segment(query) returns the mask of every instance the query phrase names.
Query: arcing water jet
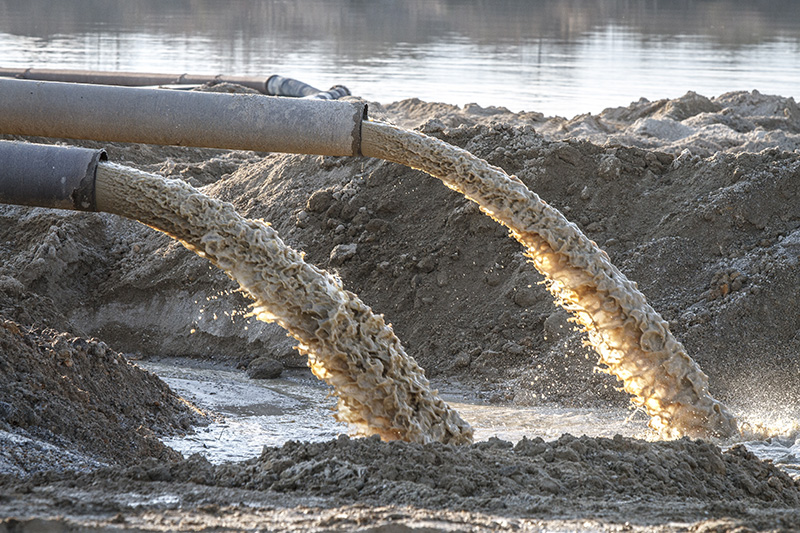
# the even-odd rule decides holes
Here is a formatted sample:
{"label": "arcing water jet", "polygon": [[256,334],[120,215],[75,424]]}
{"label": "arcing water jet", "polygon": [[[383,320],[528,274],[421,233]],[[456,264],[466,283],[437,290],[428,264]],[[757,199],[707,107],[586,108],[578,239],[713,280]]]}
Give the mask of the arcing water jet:
{"label": "arcing water jet", "polygon": [[425,135],[374,122],[365,122],[362,127],[362,152],[366,155],[392,161],[424,171],[478,204],[483,212],[510,229],[513,236],[523,245],[537,270],[545,276],[548,288],[557,303],[566,309],[587,334],[591,344],[599,354],[604,370],[620,378],[635,405],[644,407],[651,417],[650,426],[669,438],[682,436],[705,437],[712,436],[729,437],[737,432],[736,421],[723,405],[709,394],[707,377],[670,332],[667,324],[647,302],[641,292],[609,260],[608,256],[557,210],[548,205],[516,178],[461,149]]}

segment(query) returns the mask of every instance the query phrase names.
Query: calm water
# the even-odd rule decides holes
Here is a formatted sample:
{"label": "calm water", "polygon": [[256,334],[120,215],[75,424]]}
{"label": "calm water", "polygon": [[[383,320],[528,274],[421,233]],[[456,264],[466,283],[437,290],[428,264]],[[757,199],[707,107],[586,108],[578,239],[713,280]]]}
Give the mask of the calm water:
{"label": "calm water", "polygon": [[800,10],[796,1],[536,0],[368,0],[135,0],[0,0],[0,67],[67,68],[202,74],[269,75],[275,73],[294,77],[323,89],[337,83],[347,85],[353,93],[383,103],[411,97],[462,105],[470,102],[568,116],[627,104],[644,96],[650,100],[679,96],[691,89],[709,97],[740,88],[800,98]]}

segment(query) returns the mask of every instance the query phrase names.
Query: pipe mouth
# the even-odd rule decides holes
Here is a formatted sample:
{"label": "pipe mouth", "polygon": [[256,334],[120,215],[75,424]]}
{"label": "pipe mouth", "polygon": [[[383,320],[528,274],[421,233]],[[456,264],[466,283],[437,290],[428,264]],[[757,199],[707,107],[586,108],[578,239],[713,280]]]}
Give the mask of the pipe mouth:
{"label": "pipe mouth", "polygon": [[108,158],[105,150],[27,143],[16,141],[0,141],[0,203],[38,207],[68,209],[82,211],[96,211],[95,185],[97,165],[99,161],[104,161]]}
{"label": "pipe mouth", "polygon": [[[108,157],[107,152],[103,149],[94,150],[95,156],[89,162],[86,175],[80,186],[81,190],[80,195],[73,198],[74,205],[87,205],[88,207],[83,210],[92,211],[97,211],[96,196],[96,176],[98,163],[107,161]],[[83,202],[78,201],[83,197]]]}

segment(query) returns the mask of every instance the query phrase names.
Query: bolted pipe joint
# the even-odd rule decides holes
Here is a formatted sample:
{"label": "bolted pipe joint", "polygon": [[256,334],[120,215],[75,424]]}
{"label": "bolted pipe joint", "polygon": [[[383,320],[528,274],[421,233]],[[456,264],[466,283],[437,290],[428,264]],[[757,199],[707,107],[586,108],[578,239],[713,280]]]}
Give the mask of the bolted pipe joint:
{"label": "bolted pipe joint", "polygon": [[0,141],[0,203],[84,211],[96,211],[95,192],[95,183],[97,164],[107,158],[105,150],[26,143],[13,141]]}

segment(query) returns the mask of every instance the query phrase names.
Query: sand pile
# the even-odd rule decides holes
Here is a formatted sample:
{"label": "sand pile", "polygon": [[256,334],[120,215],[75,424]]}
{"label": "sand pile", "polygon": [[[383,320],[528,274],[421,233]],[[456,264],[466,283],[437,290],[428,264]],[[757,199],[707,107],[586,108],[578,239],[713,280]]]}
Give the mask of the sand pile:
{"label": "sand pile", "polygon": [[52,330],[36,330],[0,317],[0,472],[24,476],[43,471],[95,468],[103,464],[130,464],[148,458],[175,460],[181,456],[162,443],[159,437],[187,431],[194,425],[203,423],[203,415],[180,399],[157,377],[140,369],[96,339],[88,340]]}
{"label": "sand pile", "polygon": [[[525,439],[515,444],[496,439],[467,446],[382,442],[376,437],[352,440],[345,436],[323,443],[290,442],[279,448],[265,448],[260,457],[239,463],[211,465],[199,454],[169,465],[148,459],[126,469],[102,470],[79,475],[47,474],[33,484],[9,478],[0,480],[7,510],[51,520],[48,525],[99,524],[114,528],[168,530],[195,530],[199,527],[258,528],[312,531],[417,531],[514,531],[686,531],[687,522],[694,522],[692,531],[791,531],[800,526],[796,510],[800,500],[797,483],[773,466],[762,462],[741,446],[724,453],[707,442],[687,440],[649,443],[623,438],[590,438],[565,435],[553,442]],[[35,531],[41,522],[23,520],[11,523],[15,531]],[[59,505],[48,507],[46,502],[52,499]]]}
{"label": "sand pile", "polygon": [[651,102],[645,99],[633,103],[625,108],[607,109],[598,115],[580,115],[570,120],[551,119],[539,129],[544,135],[555,138],[581,139],[605,146],[619,144],[663,151],[677,155],[688,149],[692,155],[708,157],[716,153],[760,152],[767,149],[793,152],[800,146],[800,109],[794,99],[761,94],[757,91],[747,92],[738,91],[709,98],[690,92],[678,99]]}
{"label": "sand pile", "polygon": [[587,499],[600,498],[690,498],[699,502],[734,501],[796,506],[800,503],[800,495],[794,482],[787,475],[760,461],[740,446],[722,454],[716,446],[700,441],[683,440],[648,444],[620,437],[612,439],[564,436],[553,442],[523,439],[515,445],[495,438],[463,448],[437,444],[384,443],[375,438],[353,440],[343,436],[336,440],[322,443],[288,443],[280,448],[266,448],[258,459],[215,467],[199,467],[190,473],[179,465],[174,468],[180,478],[192,477],[201,472],[216,485],[350,498],[376,505],[403,504],[431,508],[491,511],[508,509],[518,513],[537,506],[546,507],[551,498]]}

